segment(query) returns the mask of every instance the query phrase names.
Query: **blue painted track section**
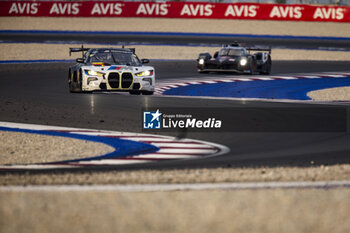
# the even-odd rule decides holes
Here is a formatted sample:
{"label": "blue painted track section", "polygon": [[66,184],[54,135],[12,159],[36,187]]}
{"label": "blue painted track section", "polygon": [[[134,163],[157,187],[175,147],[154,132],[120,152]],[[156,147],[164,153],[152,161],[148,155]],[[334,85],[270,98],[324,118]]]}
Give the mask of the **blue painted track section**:
{"label": "blue painted track section", "polygon": [[37,134],[49,136],[66,137],[74,139],[84,140],[101,143],[105,144],[114,148],[115,149],[113,152],[98,156],[80,159],[63,161],[58,162],[48,163],[49,164],[71,162],[86,161],[100,159],[110,159],[136,155],[140,154],[151,153],[155,152],[160,149],[155,146],[149,144],[128,140],[110,137],[96,136],[78,134],[62,132],[55,131],[37,130],[31,130],[15,128],[1,127],[0,128],[1,131],[21,132],[24,133]]}
{"label": "blue painted track section", "polygon": [[310,99],[307,95],[308,92],[321,89],[337,87],[350,86],[350,77],[346,78],[329,78],[307,79],[285,80],[257,81],[246,81],[227,83],[203,84],[197,84],[175,88],[168,90],[163,93],[165,95],[194,96],[226,97],[249,98],[281,99],[310,100]]}

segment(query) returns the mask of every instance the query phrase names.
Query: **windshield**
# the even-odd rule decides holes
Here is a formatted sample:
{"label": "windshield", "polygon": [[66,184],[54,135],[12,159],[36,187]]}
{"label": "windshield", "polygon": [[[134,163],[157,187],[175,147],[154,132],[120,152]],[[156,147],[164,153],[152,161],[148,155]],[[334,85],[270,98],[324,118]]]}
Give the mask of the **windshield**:
{"label": "windshield", "polygon": [[91,53],[88,58],[88,63],[101,62],[110,64],[125,65],[133,65],[131,66],[141,65],[140,61],[135,54],[131,53],[132,52],[117,51],[97,52],[98,51]]}
{"label": "windshield", "polygon": [[244,49],[223,49],[221,50],[219,55],[222,56],[239,56],[244,55]]}

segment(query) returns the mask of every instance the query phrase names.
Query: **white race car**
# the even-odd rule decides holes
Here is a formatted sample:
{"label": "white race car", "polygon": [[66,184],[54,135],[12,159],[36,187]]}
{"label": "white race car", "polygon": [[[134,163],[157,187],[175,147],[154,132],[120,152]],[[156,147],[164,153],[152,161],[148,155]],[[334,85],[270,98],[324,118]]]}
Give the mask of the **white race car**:
{"label": "white race car", "polygon": [[151,95],[154,93],[155,85],[155,71],[154,67],[148,66],[144,66],[145,63],[149,63],[149,59],[144,59],[140,60],[135,53],[135,49],[129,48],[84,48],[83,46],[80,48],[70,48],[70,54],[73,52],[82,52],[82,58],[76,58],[77,63],[69,68],[68,76],[69,88],[69,92],[82,92],[105,91],[127,91],[131,94],[138,94]]}

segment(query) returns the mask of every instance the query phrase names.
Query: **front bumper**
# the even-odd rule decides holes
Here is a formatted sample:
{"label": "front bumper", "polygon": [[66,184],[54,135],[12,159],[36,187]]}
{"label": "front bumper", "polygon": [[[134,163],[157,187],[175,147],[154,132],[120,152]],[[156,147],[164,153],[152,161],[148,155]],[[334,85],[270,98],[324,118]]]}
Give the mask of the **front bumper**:
{"label": "front bumper", "polygon": [[85,75],[83,78],[83,86],[82,84],[83,91],[129,91],[133,90],[148,91],[154,91],[155,83],[155,79],[154,75],[152,76],[145,76],[139,77],[131,72],[111,72],[101,76],[93,76]]}
{"label": "front bumper", "polygon": [[245,73],[250,73],[251,71],[249,66],[247,65],[243,66],[241,65],[237,62],[226,61],[222,62],[212,61],[207,61],[203,64],[201,64],[197,63],[197,68],[199,72],[226,72]]}
{"label": "front bumper", "polygon": [[252,71],[248,70],[244,70],[232,69],[202,69],[198,68],[198,71],[201,72],[225,72],[240,73],[249,73]]}

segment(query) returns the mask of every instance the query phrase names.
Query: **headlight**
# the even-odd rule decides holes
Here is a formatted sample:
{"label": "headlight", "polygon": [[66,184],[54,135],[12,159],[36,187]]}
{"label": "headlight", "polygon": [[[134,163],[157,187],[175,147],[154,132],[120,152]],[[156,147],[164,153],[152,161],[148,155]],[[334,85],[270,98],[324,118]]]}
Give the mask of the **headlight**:
{"label": "headlight", "polygon": [[199,63],[200,65],[204,65],[204,59],[199,59]]}
{"label": "headlight", "polygon": [[136,76],[140,77],[145,76],[152,76],[154,72],[153,70],[147,70],[142,72],[136,73]]}
{"label": "headlight", "polygon": [[246,58],[242,58],[240,61],[240,65],[243,66],[245,66],[247,63],[247,59]]}
{"label": "headlight", "polygon": [[92,70],[85,70],[85,73],[88,75],[92,76],[96,76],[103,77],[104,73]]}

